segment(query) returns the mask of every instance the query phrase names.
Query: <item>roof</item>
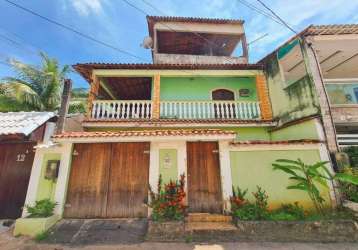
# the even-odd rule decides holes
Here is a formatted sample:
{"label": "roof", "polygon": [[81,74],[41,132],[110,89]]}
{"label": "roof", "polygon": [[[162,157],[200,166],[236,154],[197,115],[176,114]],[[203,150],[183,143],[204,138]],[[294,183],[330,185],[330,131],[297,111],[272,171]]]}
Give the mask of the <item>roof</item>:
{"label": "roof", "polygon": [[122,69],[145,70],[205,70],[263,70],[263,64],[162,64],[140,63],[97,63],[91,62],[93,63],[81,63],[73,65],[73,68],[78,72],[88,81],[89,81],[91,74],[92,70],[97,69]]}
{"label": "roof", "polygon": [[237,19],[228,19],[208,18],[188,17],[165,16],[147,16],[148,27],[150,36],[153,36],[153,27],[156,22],[173,22],[192,23],[196,23],[215,24],[243,24],[244,22],[243,20]]}
{"label": "roof", "polygon": [[352,34],[358,34],[358,24],[344,24],[340,25],[314,25],[310,26],[306,29],[304,31],[303,35],[307,36],[316,35],[333,35]]}
{"label": "roof", "polygon": [[108,131],[102,132],[94,131],[96,132],[67,132],[53,136],[54,139],[73,138],[94,138],[117,137],[137,137],[160,136],[194,136],[201,135],[199,136],[206,135],[234,135],[237,133],[234,131],[230,131],[215,129],[174,129],[172,130],[136,130],[130,131],[126,130],[124,131],[112,132]]}
{"label": "roof", "polygon": [[239,141],[231,143],[231,145],[273,145],[286,145],[309,144],[314,144],[321,143],[323,142],[319,140],[307,139],[302,139],[298,140],[289,140],[271,141],[256,140],[244,141]]}
{"label": "roof", "polygon": [[8,112],[6,113],[0,113],[0,135],[22,134],[26,136],[32,133],[36,129],[55,116],[55,112]]}
{"label": "roof", "polygon": [[270,53],[260,60],[259,59],[258,63],[262,63],[264,60],[272,55],[287,44],[291,42],[299,37],[313,36],[322,35],[341,35],[354,34],[358,34],[358,24],[333,24],[331,25],[311,25],[304,29],[300,32],[289,39]]}

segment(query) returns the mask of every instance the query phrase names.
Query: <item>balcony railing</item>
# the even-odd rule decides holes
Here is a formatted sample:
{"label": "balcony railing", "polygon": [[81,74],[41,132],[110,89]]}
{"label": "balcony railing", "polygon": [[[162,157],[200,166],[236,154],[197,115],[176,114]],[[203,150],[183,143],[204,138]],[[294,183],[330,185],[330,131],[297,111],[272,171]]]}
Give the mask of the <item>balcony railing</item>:
{"label": "balcony railing", "polygon": [[93,101],[92,112],[92,118],[97,119],[150,119],[152,112],[152,101],[147,101],[135,100],[131,101],[105,100],[97,100]]}
{"label": "balcony railing", "polygon": [[[260,119],[260,107],[258,102],[226,101],[160,101],[160,118],[175,119],[207,119],[230,120],[253,120]],[[93,102],[91,118],[98,119],[151,119],[153,111],[152,101],[147,101],[135,100],[131,101],[107,100],[95,100]]]}
{"label": "balcony railing", "polygon": [[247,120],[258,119],[260,116],[260,110],[258,102],[250,102],[228,101],[162,101],[160,104],[160,117],[163,118],[191,119],[234,119]]}

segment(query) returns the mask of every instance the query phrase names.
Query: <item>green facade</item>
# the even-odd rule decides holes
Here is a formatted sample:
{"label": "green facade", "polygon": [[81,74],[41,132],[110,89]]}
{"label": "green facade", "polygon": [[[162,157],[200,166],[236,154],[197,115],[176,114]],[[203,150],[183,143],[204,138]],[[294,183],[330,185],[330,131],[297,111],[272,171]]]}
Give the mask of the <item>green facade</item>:
{"label": "green facade", "polygon": [[[239,101],[255,101],[257,100],[255,79],[251,77],[252,78],[238,77],[162,77],[160,87],[160,100],[165,101],[173,101],[177,100],[188,101],[201,101],[212,100],[212,91],[218,89],[225,89],[233,91],[235,95],[235,99]],[[249,89],[249,96],[245,97],[239,97],[239,89]]]}
{"label": "green facade", "polygon": [[[281,171],[273,171],[271,164],[278,159],[290,159],[295,160],[299,158],[308,164],[314,163],[320,160],[319,150],[253,150],[251,151],[231,151],[230,154],[231,169],[233,186],[243,189],[248,189],[248,196],[249,200],[253,200],[252,192],[256,191],[256,186],[262,187],[267,193],[269,197],[269,207],[274,208],[278,207],[283,203],[293,203],[297,201],[298,203],[307,208],[312,208],[312,203],[307,195],[304,191],[290,190],[285,189],[289,185],[294,184],[294,182],[288,179],[289,175]],[[330,203],[329,190],[322,186],[319,187],[328,206]]]}

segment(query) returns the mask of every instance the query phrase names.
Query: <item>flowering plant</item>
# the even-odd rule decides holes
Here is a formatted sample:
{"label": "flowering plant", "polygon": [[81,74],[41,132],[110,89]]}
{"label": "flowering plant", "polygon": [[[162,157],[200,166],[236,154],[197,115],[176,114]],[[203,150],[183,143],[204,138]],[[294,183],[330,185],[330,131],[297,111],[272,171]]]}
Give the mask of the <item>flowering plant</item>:
{"label": "flowering plant", "polygon": [[181,220],[184,218],[186,206],[185,207],[184,200],[186,195],[185,192],[185,176],[186,175],[182,174],[179,181],[171,181],[163,186],[162,181],[161,174],[158,181],[157,190],[156,194],[149,185],[150,201],[147,205],[152,208],[152,219],[156,221],[171,220]]}

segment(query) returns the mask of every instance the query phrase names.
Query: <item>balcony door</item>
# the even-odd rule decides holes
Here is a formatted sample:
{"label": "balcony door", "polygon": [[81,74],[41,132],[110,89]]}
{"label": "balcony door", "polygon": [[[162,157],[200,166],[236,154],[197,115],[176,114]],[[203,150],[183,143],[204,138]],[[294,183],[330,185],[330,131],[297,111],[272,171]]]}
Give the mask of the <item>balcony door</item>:
{"label": "balcony door", "polygon": [[[222,119],[235,118],[235,113],[236,115],[235,108],[235,104],[230,104],[223,102],[216,102],[218,103],[214,103],[214,114],[216,119]],[[217,101],[235,101],[235,95],[233,91],[225,89],[219,89],[212,91],[212,100]]]}

